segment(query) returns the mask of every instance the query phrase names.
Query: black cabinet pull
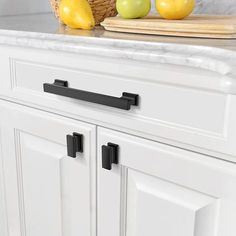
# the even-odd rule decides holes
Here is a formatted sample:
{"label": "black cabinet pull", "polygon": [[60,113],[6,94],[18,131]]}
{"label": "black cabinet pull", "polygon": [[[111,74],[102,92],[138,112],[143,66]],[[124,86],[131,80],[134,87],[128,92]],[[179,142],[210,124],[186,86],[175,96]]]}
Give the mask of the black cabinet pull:
{"label": "black cabinet pull", "polygon": [[67,140],[67,155],[71,157],[76,158],[76,154],[77,152],[81,152],[82,154],[83,150],[83,135],[78,133],[75,133],[74,131],[73,135],[68,135],[66,136]]}
{"label": "black cabinet pull", "polygon": [[102,148],[102,168],[109,170],[113,169],[112,168],[112,164],[118,164],[118,150],[119,146],[117,144],[109,143],[107,145],[103,145]]}
{"label": "black cabinet pull", "polygon": [[68,83],[67,81],[59,80],[55,80],[53,84],[45,83],[43,85],[44,92],[50,93],[67,97],[94,103],[108,106],[125,110],[130,110],[131,106],[138,106],[138,101],[139,95],[130,93],[124,92],[120,98],[101,94],[85,91],[72,88],[68,88]]}

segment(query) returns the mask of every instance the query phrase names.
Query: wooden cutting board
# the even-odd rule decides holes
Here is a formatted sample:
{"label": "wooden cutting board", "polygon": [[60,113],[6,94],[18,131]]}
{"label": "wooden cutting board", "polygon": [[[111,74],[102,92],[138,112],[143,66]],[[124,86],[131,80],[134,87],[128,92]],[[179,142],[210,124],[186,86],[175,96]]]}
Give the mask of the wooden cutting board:
{"label": "wooden cutting board", "polygon": [[161,18],[157,16],[149,16],[145,18],[139,19],[123,19],[119,17],[113,17],[107,18],[103,21],[101,25],[107,30],[112,31],[122,32],[143,34],[160,35],[177,36],[190,37],[215,38],[231,39],[236,38],[236,16],[202,15],[193,15],[182,20],[166,20]]}

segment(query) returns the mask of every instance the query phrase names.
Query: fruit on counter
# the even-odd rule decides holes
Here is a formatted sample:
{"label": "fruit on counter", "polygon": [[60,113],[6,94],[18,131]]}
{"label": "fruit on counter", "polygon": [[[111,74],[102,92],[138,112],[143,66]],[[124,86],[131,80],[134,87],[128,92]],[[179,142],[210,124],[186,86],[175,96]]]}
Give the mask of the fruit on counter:
{"label": "fruit on counter", "polygon": [[71,28],[82,29],[86,29],[88,30],[94,28],[95,24],[95,22],[93,14],[90,6],[87,0],[61,0],[59,7],[59,16],[62,22]]}
{"label": "fruit on counter", "polygon": [[175,20],[183,19],[191,14],[195,6],[195,0],[156,0],[156,8],[160,15],[162,17],[166,19]]}
{"label": "fruit on counter", "polygon": [[149,13],[151,8],[151,4],[150,0],[117,0],[116,5],[117,10],[120,15],[122,18],[131,19],[140,18],[144,17]]}

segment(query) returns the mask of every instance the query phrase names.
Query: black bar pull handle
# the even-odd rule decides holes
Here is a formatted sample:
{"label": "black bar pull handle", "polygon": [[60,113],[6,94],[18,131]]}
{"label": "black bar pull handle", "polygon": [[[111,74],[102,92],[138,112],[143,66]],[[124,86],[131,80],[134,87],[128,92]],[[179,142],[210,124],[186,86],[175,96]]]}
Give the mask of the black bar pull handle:
{"label": "black bar pull handle", "polygon": [[113,169],[112,168],[112,164],[118,164],[118,150],[119,146],[117,144],[109,143],[107,145],[103,145],[102,148],[102,168],[109,170]]}
{"label": "black bar pull handle", "polygon": [[80,100],[112,107],[125,110],[130,110],[131,106],[138,106],[138,101],[139,95],[130,93],[124,92],[120,98],[91,92],[87,91],[70,88],[68,87],[68,83],[67,81],[59,80],[55,80],[53,84],[45,83],[43,84],[44,92],[63,96]]}
{"label": "black bar pull handle", "polygon": [[74,131],[73,135],[68,135],[66,136],[67,140],[67,155],[71,157],[76,158],[76,153],[78,152],[82,153],[83,151],[83,135],[75,132]]}

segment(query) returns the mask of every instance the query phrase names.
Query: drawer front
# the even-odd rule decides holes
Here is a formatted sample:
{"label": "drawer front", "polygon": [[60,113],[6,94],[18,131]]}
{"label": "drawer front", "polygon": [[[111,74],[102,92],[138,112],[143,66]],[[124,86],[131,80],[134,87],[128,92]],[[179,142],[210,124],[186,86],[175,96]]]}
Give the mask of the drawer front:
{"label": "drawer front", "polygon": [[[169,65],[161,65],[149,64],[124,60],[115,60],[77,55],[28,50],[24,52],[18,49],[21,53],[20,58],[16,56],[15,50],[10,57],[9,72],[4,73],[9,76],[9,85],[2,89],[5,96],[13,98],[34,106],[38,106],[58,112],[62,112],[69,116],[77,116],[90,122],[109,126],[151,138],[165,141],[169,140],[171,144],[180,143],[184,146],[190,144],[197,147],[232,155],[236,155],[236,149],[231,142],[236,130],[235,123],[230,121],[236,116],[231,111],[235,100],[233,96],[206,90],[174,85],[168,83],[164,84],[159,82],[158,77],[164,77],[168,81],[187,77],[195,83],[197,79],[202,80],[208,76],[218,76],[210,72]],[[63,90],[63,94],[58,95],[44,92],[43,85],[52,86],[55,80],[67,81],[68,87]],[[124,92],[138,95],[138,103],[130,105],[127,109],[122,109],[128,105],[123,103],[128,100],[121,98]],[[92,100],[87,98],[88,94],[92,96]]]}

